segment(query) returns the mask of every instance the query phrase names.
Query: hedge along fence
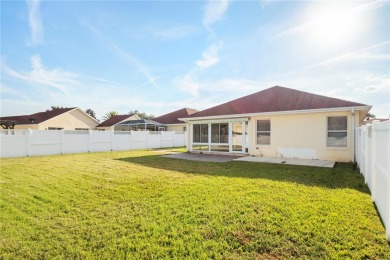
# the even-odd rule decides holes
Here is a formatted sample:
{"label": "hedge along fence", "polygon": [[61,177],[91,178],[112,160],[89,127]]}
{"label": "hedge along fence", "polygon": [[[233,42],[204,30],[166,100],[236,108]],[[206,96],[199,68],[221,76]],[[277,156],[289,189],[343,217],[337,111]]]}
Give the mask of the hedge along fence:
{"label": "hedge along fence", "polygon": [[368,185],[372,195],[372,200],[376,205],[382,220],[386,229],[386,239],[390,242],[390,161],[390,121],[381,122],[373,121],[374,122],[357,128],[356,139],[356,160],[367,185]]}
{"label": "hedge along fence", "polygon": [[185,146],[187,141],[187,132],[163,131],[159,132],[143,131],[114,131],[70,130],[0,130],[0,158],[15,157],[34,156],[77,153],[128,150]]}

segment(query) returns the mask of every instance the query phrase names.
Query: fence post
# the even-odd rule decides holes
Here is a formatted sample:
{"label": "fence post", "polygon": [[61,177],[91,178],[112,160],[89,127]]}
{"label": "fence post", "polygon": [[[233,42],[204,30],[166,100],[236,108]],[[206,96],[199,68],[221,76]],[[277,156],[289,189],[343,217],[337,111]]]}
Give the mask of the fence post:
{"label": "fence post", "polygon": [[147,130],[146,133],[147,136],[146,141],[146,149],[149,149],[149,136],[150,138],[149,130]]}
{"label": "fence post", "polygon": [[163,139],[164,131],[159,132],[161,133],[160,144],[160,148],[163,148],[163,141],[164,137]]}
{"label": "fence post", "polygon": [[26,137],[27,137],[26,141],[27,151],[27,156],[31,156],[31,142],[32,130],[29,128],[28,128]]}
{"label": "fence post", "polygon": [[114,134],[114,130],[109,131],[111,132],[110,135],[111,139],[110,137],[111,141],[111,145],[110,147],[111,149],[109,150],[113,151],[113,144]]}
{"label": "fence post", "polygon": [[[390,241],[390,164],[388,161],[387,165],[387,169],[385,169],[385,174],[387,173],[387,215],[387,219],[384,219],[384,221],[386,229],[386,239],[389,243]],[[386,155],[390,156],[390,115],[389,117],[389,121],[387,121],[388,129],[387,127],[387,132],[389,136],[388,139],[387,148],[388,146],[388,154]],[[386,224],[387,222],[387,226]]]}
{"label": "fence post", "polygon": [[129,150],[132,150],[133,145],[132,144],[132,140],[133,130],[130,130],[130,134],[129,137],[130,135],[129,139],[130,137],[129,146]]}
{"label": "fence post", "polygon": [[367,179],[368,169],[367,165],[368,163],[368,156],[369,150],[368,143],[368,139],[369,125],[367,124],[363,127],[365,127],[364,136],[364,140],[365,144],[364,149],[365,150],[364,153],[364,173],[365,181],[366,185],[368,183]]}
{"label": "fence post", "polygon": [[360,162],[359,157],[360,143],[359,145],[360,141],[360,129],[359,127],[354,131],[356,131],[355,135],[356,141],[355,156],[356,160],[356,163],[359,167]]}
{"label": "fence post", "polygon": [[371,183],[372,189],[371,194],[371,198],[373,202],[376,200],[376,155],[376,123],[378,122],[374,121],[373,120],[371,127],[371,147],[369,147],[371,155]]}
{"label": "fence post", "polygon": [[88,152],[91,152],[91,139],[92,131],[90,128],[88,131]]}
{"label": "fence post", "polygon": [[61,131],[60,134],[61,148],[61,154],[64,154],[64,131],[66,130],[62,129],[59,131]]}

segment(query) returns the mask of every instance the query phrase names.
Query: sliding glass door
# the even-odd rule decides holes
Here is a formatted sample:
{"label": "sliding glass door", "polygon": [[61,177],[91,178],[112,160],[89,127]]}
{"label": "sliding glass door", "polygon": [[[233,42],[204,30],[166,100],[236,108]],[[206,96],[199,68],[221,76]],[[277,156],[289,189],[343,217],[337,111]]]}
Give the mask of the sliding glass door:
{"label": "sliding glass door", "polygon": [[240,153],[243,149],[243,127],[241,122],[237,123],[232,123],[232,151],[240,151]]}

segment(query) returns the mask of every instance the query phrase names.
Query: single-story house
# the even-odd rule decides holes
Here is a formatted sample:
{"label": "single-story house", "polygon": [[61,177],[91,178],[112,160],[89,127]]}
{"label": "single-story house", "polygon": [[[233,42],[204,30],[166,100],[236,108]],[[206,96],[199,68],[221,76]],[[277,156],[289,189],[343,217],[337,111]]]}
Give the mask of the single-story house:
{"label": "single-story house", "polygon": [[23,129],[46,130],[58,130],[62,129],[67,130],[85,130],[94,129],[99,123],[98,121],[87,114],[79,108],[75,107],[73,108],[66,108],[56,109],[48,111],[35,113],[35,114],[16,116],[0,117],[0,121],[5,122],[15,122],[14,129]]}
{"label": "single-story house", "polygon": [[188,151],[196,153],[211,153],[238,154],[254,156],[294,158],[330,160],[345,162],[354,161],[355,137],[355,130],[365,118],[371,106],[358,103],[309,93],[279,86],[275,86],[253,94],[195,113],[181,120],[186,122],[189,130],[188,139]]}
{"label": "single-story house", "polygon": [[122,122],[130,120],[139,120],[140,118],[135,114],[128,114],[126,115],[117,115],[113,116],[96,126],[96,128],[97,130],[108,131],[114,130],[115,125],[116,125]]}
{"label": "single-story house", "polygon": [[187,130],[187,126],[185,122],[179,120],[178,118],[185,118],[197,112],[198,112],[198,110],[189,108],[184,108],[179,110],[162,115],[153,119],[155,121],[160,123],[164,125],[166,131],[185,131]]}

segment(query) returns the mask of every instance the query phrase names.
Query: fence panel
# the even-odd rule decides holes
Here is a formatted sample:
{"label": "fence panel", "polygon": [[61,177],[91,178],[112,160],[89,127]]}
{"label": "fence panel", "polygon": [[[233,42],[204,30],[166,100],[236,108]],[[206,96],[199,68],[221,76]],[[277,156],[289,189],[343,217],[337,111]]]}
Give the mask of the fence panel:
{"label": "fence panel", "polygon": [[389,150],[389,146],[390,142],[389,137],[390,132],[389,130],[390,124],[379,123],[374,125],[373,130],[373,134],[375,134],[376,141],[377,141],[373,147],[375,156],[375,164],[373,168],[376,174],[375,179],[375,185],[374,200],[377,206],[378,210],[381,214],[382,219],[385,226],[388,231],[388,239],[390,239],[390,165],[389,161],[390,157]]}
{"label": "fence panel", "polygon": [[112,137],[112,150],[130,150],[132,149],[131,144],[131,131],[117,131],[119,132],[114,132],[114,134]]}
{"label": "fence panel", "polygon": [[365,156],[366,152],[366,128],[367,127],[363,126],[361,128],[361,148],[360,152],[361,164],[359,165],[360,167],[361,172],[365,177],[365,164],[366,160]]}
{"label": "fence panel", "polygon": [[90,149],[89,147],[90,152],[98,152],[111,151],[112,149],[112,131],[90,131]]}
{"label": "fence panel", "polygon": [[73,131],[65,130],[63,134],[62,151],[62,153],[66,154],[73,153],[79,153],[88,152],[89,150],[89,132],[87,131]]}
{"label": "fence panel", "polygon": [[28,130],[2,130],[0,133],[0,158],[15,157],[23,157],[28,156]]}
{"label": "fence panel", "polygon": [[176,131],[174,137],[174,144],[173,146],[175,147],[186,146],[186,140],[187,140],[186,136],[186,132],[180,132]]}
{"label": "fence panel", "polygon": [[175,137],[175,132],[164,132],[162,135],[162,146],[165,147],[174,147]]}
{"label": "fence panel", "polygon": [[372,155],[371,149],[372,145],[371,139],[372,141],[372,128],[371,126],[367,126],[366,130],[366,134],[365,139],[366,137],[365,152],[365,165],[364,163],[365,171],[365,179],[368,186],[371,192],[373,192],[372,180],[373,178],[371,171]]}
{"label": "fence panel", "polygon": [[372,125],[363,126],[358,128],[356,132],[357,139],[356,154],[357,162],[360,170],[363,175],[372,195],[372,198],[376,205],[381,218],[386,229],[386,239],[390,242],[390,161],[390,121],[381,122],[381,123],[374,121]]}
{"label": "fence panel", "polygon": [[65,130],[0,130],[0,158],[46,155],[103,151],[120,150],[129,150],[153,148],[173,147],[184,146],[186,138],[186,133],[164,132],[134,131],[123,132],[105,131]]}
{"label": "fence panel", "polygon": [[62,130],[31,130],[31,133],[29,137],[30,147],[30,151],[28,152],[29,156],[53,155],[62,153]]}
{"label": "fence panel", "polygon": [[144,149],[148,148],[148,135],[149,135],[147,131],[134,131],[130,134],[132,135],[131,141],[131,145],[132,149]]}

